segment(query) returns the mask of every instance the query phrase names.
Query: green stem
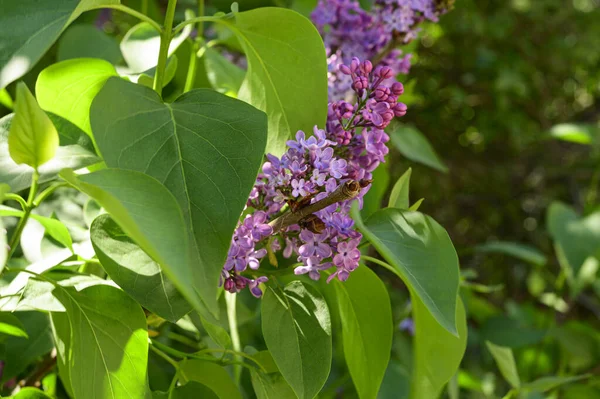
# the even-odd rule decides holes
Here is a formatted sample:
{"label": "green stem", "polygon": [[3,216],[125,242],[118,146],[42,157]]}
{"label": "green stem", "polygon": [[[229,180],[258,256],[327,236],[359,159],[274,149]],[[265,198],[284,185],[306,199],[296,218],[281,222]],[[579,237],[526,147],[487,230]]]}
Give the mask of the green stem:
{"label": "green stem", "polygon": [[365,255],[361,255],[361,258],[365,260],[379,265],[387,269],[396,275],[401,278],[398,271],[392,266],[387,263],[376,258]]}
{"label": "green stem", "polygon": [[22,209],[25,210],[27,206],[26,200],[17,194],[12,193],[8,193],[4,195],[4,199],[7,200],[13,200],[19,203]]}
{"label": "green stem", "polygon": [[112,5],[103,5],[96,8],[108,8],[117,10],[128,14],[140,20],[148,23],[156,30],[160,33],[162,31],[162,27],[155,21],[149,17],[133,9],[123,5],[119,4]]}
{"label": "green stem", "polygon": [[190,24],[192,24],[200,22],[219,22],[223,20],[223,18],[227,16],[228,15],[224,16],[214,17],[206,16],[202,16],[188,19],[180,23],[174,28],[173,32],[173,36],[177,35],[184,27]]}
{"label": "green stem", "polygon": [[[241,352],[241,346],[237,323],[236,306],[236,295],[225,291],[225,297],[227,309],[227,314],[230,331],[232,342],[233,349],[237,352]],[[233,372],[234,376],[234,380],[237,385],[239,385],[241,376],[241,367],[234,366]],[[234,357],[240,360],[241,358],[239,355]]]}
{"label": "green stem", "polygon": [[191,90],[194,86],[197,69],[198,58],[197,53],[199,46],[197,42],[191,44],[190,60],[189,61],[188,72],[187,74],[183,92],[185,93]]}
{"label": "green stem", "polygon": [[20,238],[24,228],[32,211],[35,207],[34,200],[38,187],[39,174],[36,169],[32,175],[32,182],[29,193],[27,201],[24,210],[23,208],[24,213],[17,225],[16,229],[11,238],[9,245],[10,249],[6,259],[6,265],[14,253],[20,241]]}
{"label": "green stem", "polygon": [[220,353],[231,354],[236,356],[240,356],[252,362],[257,365],[260,370],[266,373],[266,371],[262,365],[255,359],[249,355],[243,352],[238,352],[233,350],[217,348],[212,348],[208,349],[205,349],[198,352],[199,353]]}
{"label": "green stem", "polygon": [[69,185],[68,183],[64,182],[61,182],[53,184],[43,191],[38,195],[34,202],[35,207],[36,207],[55,191],[57,189],[63,187],[68,187]]}
{"label": "green stem", "polygon": [[160,37],[160,47],[153,88],[161,97],[162,94],[162,90],[170,42],[175,33],[172,33],[173,23],[177,0],[169,0],[165,16],[164,25]]}
{"label": "green stem", "polygon": [[149,345],[150,349],[174,367],[176,371],[176,375],[179,370],[179,366],[177,362],[165,353],[156,347],[154,342],[150,341],[151,344]]}

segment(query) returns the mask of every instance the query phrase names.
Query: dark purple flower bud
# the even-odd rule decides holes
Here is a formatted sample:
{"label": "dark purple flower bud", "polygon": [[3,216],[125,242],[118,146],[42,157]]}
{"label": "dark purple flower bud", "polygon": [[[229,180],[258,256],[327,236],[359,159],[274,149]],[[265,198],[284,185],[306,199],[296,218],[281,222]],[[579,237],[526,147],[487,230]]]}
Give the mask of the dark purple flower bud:
{"label": "dark purple flower bud", "polygon": [[394,82],[391,87],[391,91],[394,95],[398,96],[403,94],[404,90],[403,84],[399,82]]}
{"label": "dark purple flower bud", "polygon": [[356,57],[353,57],[351,63],[350,69],[352,73],[356,73],[360,66],[360,59]]}
{"label": "dark purple flower bud", "polygon": [[391,68],[386,66],[380,66],[375,69],[374,74],[375,77],[380,79],[383,80],[393,77],[393,72]]}
{"label": "dark purple flower bud", "polygon": [[362,71],[365,75],[369,75],[372,72],[373,68],[373,67],[372,63],[368,60],[364,60],[361,66],[361,73]]}
{"label": "dark purple flower bud", "polygon": [[235,287],[235,284],[233,280],[231,279],[226,279],[224,283],[224,289],[229,292],[236,292],[234,291]]}
{"label": "dark purple flower bud", "polygon": [[344,74],[345,75],[351,75],[351,73],[352,73],[350,69],[347,65],[341,64],[340,63],[339,68],[340,72]]}
{"label": "dark purple flower bud", "polygon": [[396,117],[400,117],[405,115],[407,111],[407,106],[403,103],[398,103],[393,107],[394,114]]}

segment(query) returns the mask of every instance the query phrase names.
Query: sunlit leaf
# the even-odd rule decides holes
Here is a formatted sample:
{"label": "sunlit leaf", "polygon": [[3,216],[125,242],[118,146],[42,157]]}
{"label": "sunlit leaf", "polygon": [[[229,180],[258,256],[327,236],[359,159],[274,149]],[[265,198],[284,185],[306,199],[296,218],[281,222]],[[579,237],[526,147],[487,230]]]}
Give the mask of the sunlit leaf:
{"label": "sunlit leaf", "polygon": [[501,373],[506,380],[514,388],[518,388],[521,384],[517,368],[512,350],[509,348],[496,345],[486,340],[486,345],[494,358]]}

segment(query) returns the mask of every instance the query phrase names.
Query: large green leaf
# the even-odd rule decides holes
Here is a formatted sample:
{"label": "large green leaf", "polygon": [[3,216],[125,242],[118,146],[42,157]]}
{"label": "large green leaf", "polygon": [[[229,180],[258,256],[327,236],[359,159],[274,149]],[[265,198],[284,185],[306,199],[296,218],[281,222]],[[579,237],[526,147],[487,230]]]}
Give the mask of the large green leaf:
{"label": "large green leaf", "polygon": [[55,156],[56,150],[59,145],[59,137],[56,129],[51,120],[41,108],[25,84],[21,81],[17,86],[17,97],[15,105],[15,113],[10,126],[8,137],[8,148],[10,156],[16,164],[25,164],[32,167],[37,170],[42,165],[50,160]]}
{"label": "large green leaf", "polygon": [[584,263],[588,257],[593,256],[600,257],[600,211],[597,211],[585,217],[580,217],[573,208],[559,202],[553,202],[548,209],[547,214],[547,219],[548,229],[555,242],[559,255],[564,255],[572,274],[570,277],[577,277]]}
{"label": "large green leaf", "polygon": [[28,338],[20,337],[10,337],[0,344],[0,359],[4,360],[3,374],[0,378],[0,383],[4,383],[17,375],[23,371],[36,359],[50,352],[53,346],[50,325],[47,314],[36,312],[18,312],[14,314],[25,328]]}
{"label": "large green leaf", "polygon": [[[72,244],[73,244],[69,231],[63,223],[56,219],[55,219],[31,213],[30,217],[40,223],[44,228],[47,234],[66,247],[73,250]],[[23,217],[25,212],[0,205],[0,216],[4,216]]]}
{"label": "large green leaf", "polygon": [[242,397],[231,377],[224,368],[212,362],[195,359],[189,359],[180,362],[180,372],[183,377],[183,382],[189,382],[194,381],[202,384],[209,388],[221,399],[241,399]]}
{"label": "large green leaf", "polygon": [[373,173],[372,179],[373,181],[367,193],[363,198],[363,206],[361,210],[361,215],[365,219],[377,211],[382,208],[383,197],[387,194],[390,181],[389,168],[389,163],[384,163],[377,168]]}
{"label": "large green leaf", "polygon": [[190,303],[200,308],[202,307],[197,296],[191,279],[192,273],[189,252],[188,238],[181,210],[172,194],[154,178],[135,171],[115,169],[105,169],[86,175],[76,176],[72,171],[64,170],[60,175],[71,184],[96,200],[140,247],[161,265],[163,269]]}
{"label": "large green leaf", "polygon": [[345,283],[335,279],[332,283],[335,290],[335,296],[342,326],[342,334],[345,359],[351,376],[360,398],[376,398],[388,365],[392,344],[393,321],[390,300],[384,284],[367,266],[361,265]]}
{"label": "large green leaf", "polygon": [[486,340],[486,345],[494,358],[501,373],[507,382],[514,388],[518,388],[521,384],[520,379],[515,361],[512,350],[509,348],[496,345]]}
{"label": "large green leaf", "polygon": [[321,37],[311,22],[300,14],[284,8],[273,8],[265,7],[235,14],[235,21],[222,20],[237,36],[244,49],[248,62],[248,71],[239,93],[239,98],[266,112],[269,120],[267,152],[280,156],[286,149],[286,141],[300,129],[310,134],[315,125],[324,128],[327,112],[327,67],[325,51]]}
{"label": "large green leaf", "polygon": [[247,200],[263,158],[267,126],[265,114],[249,105],[211,90],[197,89],[184,94],[171,104],[163,104],[158,95],[149,88],[112,78],[106,84],[92,104],[92,125],[98,146],[108,166],[141,171],[156,178],[174,194],[183,210],[192,238],[195,276],[191,274],[186,277],[192,282],[209,308],[216,312],[217,287],[219,276],[229,248],[232,234]]}
{"label": "large green leaf", "polygon": [[83,12],[107,5],[119,4],[121,0],[53,0],[49,1],[31,0],[0,0],[0,52],[0,89],[19,78],[31,69],[34,65],[58,38],[62,31]]}
{"label": "large green leaf", "polygon": [[[101,161],[94,153],[92,142],[88,136],[74,125],[64,119],[52,114],[48,114],[58,132],[60,144],[53,159],[44,164],[38,169],[40,183],[46,182],[55,178],[59,171],[65,168],[77,169]],[[8,183],[13,191],[18,192],[30,186],[33,169],[26,165],[17,165],[8,154],[8,133],[15,114],[10,114],[0,119],[0,181]]]}
{"label": "large green leaf", "polygon": [[456,319],[458,337],[450,333],[440,325],[416,295],[411,295],[413,314],[415,325],[414,352],[414,363],[411,381],[410,398],[415,399],[429,398],[434,399],[439,396],[444,386],[457,372],[466,348],[467,334],[466,313],[461,300],[459,299],[456,308]]}
{"label": "large green leaf", "polygon": [[386,130],[389,135],[394,146],[407,158],[413,161],[421,163],[442,172],[446,173],[448,170],[447,166],[442,162],[425,136],[420,131],[413,127],[405,125],[393,119],[389,126]]}
{"label": "large green leaf", "polygon": [[245,75],[245,71],[227,59],[217,51],[211,48],[206,48],[203,57],[208,79],[214,89],[222,93],[233,96],[237,96],[239,90],[243,82]]}
{"label": "large green leaf", "polygon": [[[69,318],[63,306],[63,313],[54,312],[50,313],[52,332],[57,353],[57,361],[58,373],[64,387],[71,397],[73,397],[69,359],[70,359],[71,347],[71,338],[72,336]],[[52,299],[57,300],[52,294]]]}
{"label": "large green leaf", "polygon": [[113,38],[95,26],[90,24],[76,24],[67,29],[58,41],[57,60],[62,61],[78,58],[95,58],[104,60],[112,64],[117,64],[122,58],[120,51],[118,42]]}
{"label": "large green leaf", "polygon": [[255,369],[251,369],[251,379],[253,388],[258,399],[296,399],[297,397],[291,387],[285,380],[279,371],[271,355],[268,351],[261,351],[252,356],[264,369],[266,373],[259,372]]}
{"label": "large green leaf", "polygon": [[140,306],[122,291],[114,287],[106,285],[96,285],[77,291],[72,288],[57,287],[54,291],[54,295],[64,306],[69,317],[71,334],[67,362],[74,397],[89,398],[95,397],[116,399],[125,398],[143,398],[148,389],[146,375],[148,351],[148,340],[145,316]]}
{"label": "large green leaf", "polygon": [[449,332],[457,334],[455,315],[459,282],[459,270],[457,254],[445,229],[430,217],[419,212],[388,208],[380,210],[363,223],[355,205],[352,211],[353,218],[361,231],[388,263],[394,266],[405,283],[420,298],[436,320]]}
{"label": "large green leaf", "polygon": [[56,63],[41,71],[36,83],[36,94],[41,107],[46,110],[67,119],[89,135],[93,134],[90,124],[90,108],[93,100],[107,80],[112,76],[116,76],[117,74],[113,65],[104,60],[92,58],[79,58]]}
{"label": "large green leaf", "polygon": [[191,310],[190,306],[163,273],[159,265],[128,237],[112,218],[107,213],[96,218],[92,224],[90,232],[90,237],[96,254],[106,272],[120,287],[144,307],[165,319],[174,323]]}
{"label": "large green leaf", "polygon": [[281,373],[300,399],[311,399],[316,396],[326,381],[330,371],[332,355],[331,334],[331,325],[329,311],[326,303],[322,296],[314,288],[299,281],[293,281],[284,288],[274,285],[269,285],[266,290],[261,309],[262,319],[262,330],[266,344]]}

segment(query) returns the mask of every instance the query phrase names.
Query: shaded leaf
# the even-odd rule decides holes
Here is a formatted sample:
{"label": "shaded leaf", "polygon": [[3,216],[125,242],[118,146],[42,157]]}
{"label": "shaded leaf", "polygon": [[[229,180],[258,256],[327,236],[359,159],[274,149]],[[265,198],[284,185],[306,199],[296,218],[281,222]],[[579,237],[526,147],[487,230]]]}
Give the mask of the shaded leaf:
{"label": "shaded leaf", "polygon": [[68,28],[62,35],[58,42],[57,56],[57,60],[61,61],[78,58],[95,58],[107,61],[112,64],[117,64],[122,58],[118,42],[113,38],[95,26],[90,24],[77,24]]}
{"label": "shaded leaf", "polygon": [[[31,213],[30,217],[40,223],[44,228],[46,233],[64,246],[68,248],[72,251],[73,249],[72,245],[73,243],[69,232],[65,225],[59,220]],[[0,205],[0,216],[4,216],[23,217],[24,212],[19,210],[14,209]]]}
{"label": "shaded leaf", "polygon": [[198,382],[212,390],[220,399],[241,399],[242,397],[239,391],[230,376],[224,368],[212,362],[195,359],[189,359],[181,362],[180,367],[184,382]]}
{"label": "shaded leaf", "polygon": [[120,4],[120,0],[57,0],[41,2],[37,0],[0,0],[0,38],[2,38],[2,52],[0,52],[0,89],[21,77],[33,67],[42,56],[58,38],[63,29],[85,11],[108,5]]}
{"label": "shaded leaf", "polygon": [[420,131],[413,127],[405,125],[393,119],[386,131],[389,135],[394,146],[407,158],[413,161],[418,162],[444,173],[448,172],[447,166],[442,162],[425,136]]}
{"label": "shaded leaf", "polygon": [[486,340],[486,344],[494,359],[501,373],[505,379],[513,388],[517,388],[521,385],[519,376],[512,350],[509,348],[496,345]]}
{"label": "shaded leaf", "polygon": [[261,373],[252,368],[251,373],[251,380],[254,391],[258,399],[296,399],[297,397],[291,387],[285,380],[279,371],[271,355],[268,351],[261,351],[252,356],[266,371],[266,373]]}
{"label": "shaded leaf", "polygon": [[311,399],[316,396],[326,381],[330,371],[332,355],[330,317],[326,302],[320,294],[313,288],[298,281],[293,281],[284,288],[268,284],[261,306],[262,322],[262,330],[266,344],[281,373],[300,399]]}
{"label": "shaded leaf", "polygon": [[556,388],[562,385],[578,381],[584,379],[589,378],[589,375],[579,375],[581,376],[547,377],[543,377],[523,385],[522,388],[523,391],[534,392],[545,392]]}
{"label": "shaded leaf", "polygon": [[8,335],[18,337],[28,338],[28,336],[24,326],[18,318],[12,314],[4,312],[0,312],[0,335]]}
{"label": "shaded leaf", "polygon": [[107,213],[96,218],[91,226],[90,237],[97,256],[106,272],[120,287],[144,307],[161,317],[174,323],[191,310],[191,306],[185,300],[170,281],[164,275],[159,265],[128,237],[112,218]]}
{"label": "shaded leaf", "polygon": [[236,97],[244,79],[246,72],[242,69],[228,60],[217,51],[207,47],[203,57],[209,81],[214,89],[222,93]]}
{"label": "shaded leaf", "polygon": [[503,253],[533,264],[538,266],[542,266],[546,263],[546,259],[545,255],[535,248],[521,243],[500,241],[491,241],[484,244],[476,246],[475,250],[488,253]]}

